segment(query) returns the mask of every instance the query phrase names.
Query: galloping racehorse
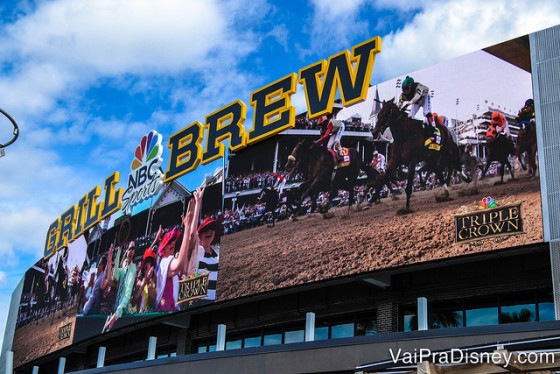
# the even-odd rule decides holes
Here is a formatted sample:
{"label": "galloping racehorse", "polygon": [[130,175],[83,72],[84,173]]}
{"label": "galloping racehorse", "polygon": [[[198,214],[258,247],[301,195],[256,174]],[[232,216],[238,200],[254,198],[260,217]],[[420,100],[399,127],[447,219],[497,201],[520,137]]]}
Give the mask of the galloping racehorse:
{"label": "galloping racehorse", "polygon": [[487,159],[486,166],[483,172],[481,179],[484,178],[492,162],[496,162],[500,163],[500,175],[501,179],[499,183],[504,183],[505,166],[507,165],[510,171],[511,178],[515,179],[512,166],[508,158],[511,155],[515,155],[515,148],[513,142],[506,135],[497,134],[496,128],[491,124],[488,126],[486,139],[487,141]]}
{"label": "galloping racehorse", "polygon": [[[354,187],[356,184],[360,168],[360,161],[356,148],[348,148],[348,152],[349,162],[348,166],[340,167],[335,170],[335,160],[332,154],[326,147],[315,144],[308,139],[304,139],[297,144],[290,155],[284,169],[289,173],[293,173],[296,169],[302,172],[304,176],[304,181],[299,187],[301,203],[305,197],[310,197],[312,206],[311,210],[314,212],[316,208],[316,201],[320,192],[329,192],[331,198],[335,196],[340,188],[349,191],[349,211],[354,201]],[[327,202],[326,207],[327,213],[329,208]]]}
{"label": "galloping racehorse", "polygon": [[[454,170],[461,172],[460,156],[458,147],[454,142],[451,134],[447,128],[437,125],[441,135],[441,147],[439,151],[433,150],[427,151],[425,145],[426,131],[423,127],[422,121],[409,118],[407,113],[396,105],[393,98],[389,101],[383,101],[381,110],[378,114],[378,121],[372,132],[375,139],[389,127],[394,139],[384,177],[380,183],[384,183],[391,179],[399,166],[404,165],[408,168],[406,190],[406,208],[398,213],[410,213],[410,199],[412,192],[414,176],[416,172],[417,163],[424,161],[426,169],[435,173],[440,182],[444,186],[445,198],[449,196],[448,188]],[[443,170],[447,170],[447,174],[444,178]]]}
{"label": "galloping racehorse", "polygon": [[[367,205],[370,206],[374,203],[380,203],[379,194],[375,192],[379,186],[383,186],[382,182],[383,174],[378,170],[372,166],[363,162],[361,165],[361,170],[365,173],[366,177],[366,182],[365,184],[367,192],[372,192],[370,197],[368,198]],[[395,190],[393,188],[393,183],[396,187],[398,181],[394,180],[390,181],[386,179],[385,184],[387,191],[393,201],[397,199]],[[374,201],[374,197],[376,198]]]}
{"label": "galloping racehorse", "polygon": [[523,153],[527,153],[527,162],[529,166],[529,172],[531,177],[535,176],[537,168],[536,159],[537,150],[536,131],[536,126],[534,121],[526,122],[526,121],[521,123],[522,129],[518,134],[516,151],[516,155],[520,162],[523,170],[527,170],[527,165],[523,161]]}
{"label": "galloping racehorse", "polygon": [[478,171],[483,172],[484,166],[478,157],[474,153],[474,147],[472,144],[468,144],[463,147],[460,147],[461,160],[461,164],[463,165],[467,175],[468,175],[473,182],[473,188],[464,192],[467,194],[478,194],[478,185],[477,187],[479,176]]}

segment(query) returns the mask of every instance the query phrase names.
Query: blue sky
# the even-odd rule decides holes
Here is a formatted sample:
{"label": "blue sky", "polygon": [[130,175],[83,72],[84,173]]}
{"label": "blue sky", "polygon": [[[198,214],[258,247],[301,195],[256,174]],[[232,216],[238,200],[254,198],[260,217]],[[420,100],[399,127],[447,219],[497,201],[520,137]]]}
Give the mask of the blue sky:
{"label": "blue sky", "polygon": [[[0,340],[3,336],[10,295],[26,270],[41,257],[46,233],[50,223],[96,185],[103,185],[106,177],[118,170],[125,179],[129,171],[134,149],[143,135],[153,128],[162,134],[164,145],[171,134],[195,121],[203,122],[206,115],[237,99],[248,104],[251,92],[286,75],[377,35],[383,38],[383,50],[376,59],[371,83],[377,83],[509,39],[560,23],[560,3],[554,1],[498,1],[462,0],[448,1],[356,0],[321,1],[213,0],[96,0],[16,0],[0,2],[0,106],[17,120],[21,133],[17,142],[5,149],[7,156],[0,158],[0,250],[3,260],[0,269]],[[211,173],[218,164],[212,164],[180,179],[189,188],[197,187],[205,173]],[[0,121],[0,144],[10,139],[12,129]],[[299,112],[304,111],[305,101],[299,89],[293,101]],[[165,148],[163,166],[167,168],[168,154]]]}

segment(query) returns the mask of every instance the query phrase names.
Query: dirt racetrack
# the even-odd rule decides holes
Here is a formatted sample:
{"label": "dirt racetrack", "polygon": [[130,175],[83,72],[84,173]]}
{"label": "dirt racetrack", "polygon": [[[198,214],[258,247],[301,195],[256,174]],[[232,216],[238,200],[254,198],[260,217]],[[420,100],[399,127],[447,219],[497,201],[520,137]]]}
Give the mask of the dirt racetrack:
{"label": "dirt racetrack", "polygon": [[[531,179],[521,176],[516,180],[508,180],[504,185],[493,185],[500,178],[490,178],[478,183],[478,195],[464,196],[466,184],[453,185],[451,189],[451,201],[436,203],[433,194],[442,192],[440,188],[430,191],[413,192],[411,203],[413,214],[397,215],[397,210],[404,207],[406,199],[404,194],[399,196],[399,200],[381,199],[382,203],[360,212],[352,210],[349,217],[343,218],[348,207],[334,208],[335,218],[324,220],[320,214],[301,216],[297,222],[280,221],[272,229],[263,226],[224,236],[221,242],[220,264],[217,288],[217,299],[223,300],[270,291],[276,289],[348,275],[368,272],[376,270],[486,251],[519,246],[525,244],[543,242],[541,197],[538,178]],[[466,244],[454,244],[455,216],[477,210],[478,202],[485,196],[492,196],[499,206],[521,203],[524,233],[498,242],[488,238],[482,245]]]}
{"label": "dirt racetrack", "polygon": [[[14,356],[14,367],[63,348],[72,342],[76,316],[76,305],[69,305],[66,309],[58,311],[51,315],[30,323],[17,329],[12,347],[12,351],[17,352]],[[68,339],[59,340],[59,328],[66,323],[72,323],[72,331]]]}

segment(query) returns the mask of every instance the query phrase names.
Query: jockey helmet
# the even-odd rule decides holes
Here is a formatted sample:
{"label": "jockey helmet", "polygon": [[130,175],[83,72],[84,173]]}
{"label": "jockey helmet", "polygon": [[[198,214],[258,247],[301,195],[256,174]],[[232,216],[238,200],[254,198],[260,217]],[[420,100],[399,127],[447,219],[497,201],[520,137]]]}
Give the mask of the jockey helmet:
{"label": "jockey helmet", "polygon": [[376,150],[374,150],[373,153],[374,156],[377,156],[378,155],[378,151]]}
{"label": "jockey helmet", "polygon": [[532,99],[527,99],[525,103],[525,106],[533,106],[534,108],[534,100]]}
{"label": "jockey helmet", "polygon": [[491,118],[491,122],[494,123],[498,123],[500,120],[501,114],[497,111],[496,111],[492,113]]}
{"label": "jockey helmet", "polygon": [[438,124],[442,126],[443,126],[445,122],[445,118],[444,116],[440,116],[436,113],[435,112],[431,114],[434,120],[434,123]]}
{"label": "jockey helmet", "polygon": [[408,76],[406,76],[406,77],[403,81],[402,85],[402,89],[404,90],[408,88],[414,84],[414,79],[412,77]]}

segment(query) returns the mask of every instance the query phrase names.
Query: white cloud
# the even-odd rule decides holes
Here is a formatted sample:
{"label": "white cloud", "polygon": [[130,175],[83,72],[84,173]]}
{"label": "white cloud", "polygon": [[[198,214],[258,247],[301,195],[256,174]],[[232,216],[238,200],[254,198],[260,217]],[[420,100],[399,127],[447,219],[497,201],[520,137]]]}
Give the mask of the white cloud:
{"label": "white cloud", "polygon": [[[270,9],[264,0],[254,1],[249,4],[236,0],[198,0],[194,1],[164,0],[156,3],[149,0],[130,1],[122,0],[102,0],[93,2],[85,0],[60,0],[40,3],[35,11],[6,26],[0,38],[0,61],[10,65],[9,76],[0,76],[0,99],[3,105],[21,118],[33,114],[37,116],[52,109],[60,99],[71,100],[92,84],[104,78],[104,83],[117,84],[126,76],[134,75],[148,79],[171,75],[177,78],[186,73],[193,75],[220,70],[235,70],[239,63],[258,46],[259,39],[252,31],[251,25],[264,18]],[[285,38],[280,24],[268,34],[281,41]],[[137,85],[132,89],[149,89],[151,82],[144,80],[142,84]],[[123,90],[129,89],[130,82],[124,80]]]}
{"label": "white cloud", "polygon": [[[383,36],[383,52],[378,55],[373,80],[380,81],[454,57],[461,55],[519,36],[553,26],[560,23],[560,4],[553,0],[540,1],[537,6],[530,0],[510,1],[461,0],[455,1],[429,0],[419,3],[407,1],[383,0],[351,0],[331,2],[312,0],[314,12],[311,24],[311,36],[310,49],[301,51],[304,55],[313,52],[325,56],[324,49],[331,53],[352,47],[348,40],[360,35],[364,39],[377,35],[371,31],[374,27],[388,28],[387,20],[400,19],[404,24],[400,28],[391,27],[392,31]],[[372,12],[362,13],[369,8],[374,8],[379,13],[379,18],[371,18]]]}
{"label": "white cloud", "polygon": [[3,288],[6,284],[7,279],[7,275],[4,271],[0,271],[0,288]]}
{"label": "white cloud", "polygon": [[48,227],[54,219],[54,211],[47,210],[36,207],[24,207],[16,210],[9,210],[3,209],[3,223],[0,229],[0,237],[2,237],[2,241],[0,241],[0,250],[3,255],[3,262],[5,269],[12,269],[19,266],[26,268],[42,257],[43,249],[42,243],[44,243]]}
{"label": "white cloud", "polygon": [[360,17],[360,10],[365,4],[366,0],[351,0],[331,1],[313,0],[314,13],[311,22],[311,41],[310,46],[313,53],[321,53],[338,49],[349,48],[351,38],[357,35],[366,35],[369,25],[367,18]]}
{"label": "white cloud", "polygon": [[464,0],[446,2],[440,1],[428,2],[422,10],[403,28],[383,37],[383,51],[379,54],[374,75],[386,79],[473,51],[560,23],[560,4],[555,1],[542,1],[536,6],[531,1],[503,1]]}
{"label": "white cloud", "polygon": [[103,0],[93,2],[85,0],[62,0],[42,3],[37,11],[8,27],[12,42],[12,48],[24,59],[56,61],[66,66],[71,70],[87,71],[101,75],[113,75],[134,72],[143,72],[147,69],[175,71],[190,67],[201,67],[207,54],[221,42],[227,27],[225,16],[218,1],[208,0],[193,1],[163,0],[156,3],[149,0],[123,1]]}

